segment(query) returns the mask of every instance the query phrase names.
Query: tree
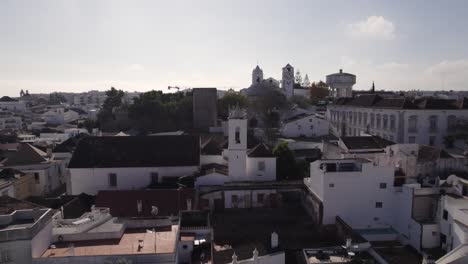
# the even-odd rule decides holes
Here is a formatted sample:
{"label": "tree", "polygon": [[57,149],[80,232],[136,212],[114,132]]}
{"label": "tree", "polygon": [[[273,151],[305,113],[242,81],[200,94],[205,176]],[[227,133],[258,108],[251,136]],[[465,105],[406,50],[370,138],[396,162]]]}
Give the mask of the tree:
{"label": "tree", "polygon": [[288,144],[287,142],[280,142],[275,146],[273,150],[273,154],[277,157],[277,178],[281,180],[294,179],[294,174],[296,166],[295,157],[294,153],[289,149]]}
{"label": "tree", "polygon": [[294,95],[289,99],[290,103],[297,105],[300,108],[307,108],[311,105],[310,100],[309,100],[303,96]]}
{"label": "tree", "polygon": [[218,116],[222,119],[227,119],[227,118],[229,114],[229,109],[238,105],[242,108],[246,108],[248,105],[248,101],[246,96],[240,93],[233,90],[228,90],[223,97],[218,100],[217,105]]}
{"label": "tree", "polygon": [[192,112],[193,108],[192,95],[191,93],[171,93],[165,94],[160,91],[151,91],[139,95],[139,97],[135,98],[133,103],[129,108],[129,116],[133,121],[133,125],[143,134],[150,132],[161,132],[175,130],[183,130],[192,128]]}
{"label": "tree", "polygon": [[116,129],[116,125],[114,112],[116,108],[122,107],[122,99],[125,94],[122,90],[118,90],[111,86],[111,89],[106,92],[107,97],[104,102],[102,108],[98,114],[98,122],[101,126],[101,130],[111,130]]}
{"label": "tree", "polygon": [[280,113],[281,112],[286,109],[289,109],[290,104],[286,97],[279,89],[275,88],[271,88],[268,93],[266,93],[259,97],[254,99],[252,103],[250,108],[252,112],[256,114],[264,123],[268,127],[277,127],[279,119]]}
{"label": "tree", "polygon": [[317,83],[313,82],[310,88],[310,98],[312,103],[315,104],[319,101],[322,100],[328,96],[329,94],[328,86],[324,83],[324,82],[320,81]]}
{"label": "tree", "polygon": [[303,81],[302,82],[302,77],[300,72],[299,69],[298,69],[295,76],[295,83],[300,84],[298,85],[302,85]]}
{"label": "tree", "polygon": [[63,95],[56,92],[54,93],[49,94],[49,104],[52,105],[60,104],[66,102],[66,98]]}
{"label": "tree", "polygon": [[302,84],[303,87],[310,87],[311,84],[309,79],[308,74],[306,74]]}

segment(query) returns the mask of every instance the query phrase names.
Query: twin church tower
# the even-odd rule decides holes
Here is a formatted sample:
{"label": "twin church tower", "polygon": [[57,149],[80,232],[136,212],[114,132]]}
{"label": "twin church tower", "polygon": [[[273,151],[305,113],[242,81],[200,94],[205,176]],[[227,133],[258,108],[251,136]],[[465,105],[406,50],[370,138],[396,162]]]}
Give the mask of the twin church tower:
{"label": "twin church tower", "polygon": [[[286,65],[286,66],[282,68],[282,73],[281,88],[285,93],[288,98],[294,95],[294,67],[293,67],[289,64]],[[252,75],[252,85],[259,83],[264,81],[263,70],[257,65],[255,69],[253,70]],[[274,78],[268,78],[273,80],[272,81],[272,83],[276,83],[279,85],[278,81],[273,79]]]}

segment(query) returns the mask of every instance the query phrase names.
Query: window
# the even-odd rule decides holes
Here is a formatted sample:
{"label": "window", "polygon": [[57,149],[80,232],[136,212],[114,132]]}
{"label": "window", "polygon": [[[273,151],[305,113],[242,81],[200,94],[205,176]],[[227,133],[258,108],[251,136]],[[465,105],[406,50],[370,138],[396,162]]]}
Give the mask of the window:
{"label": "window", "polygon": [[12,257],[11,259],[10,252],[7,250],[3,250],[1,251],[0,252],[0,263],[8,263],[12,262]]}
{"label": "window", "polygon": [[357,112],[354,112],[353,115],[353,124],[356,125],[357,123]]}
{"label": "window", "polygon": [[429,136],[429,144],[430,146],[434,146],[435,145],[436,137],[434,136]]}
{"label": "window", "polygon": [[438,127],[438,117],[435,115],[431,115],[429,118],[429,131],[432,132],[436,132]]}
{"label": "window", "polygon": [[117,175],[114,173],[110,173],[109,176],[109,186],[112,187],[117,187]]}
{"label": "window", "polygon": [[396,126],[396,120],[395,115],[390,115],[390,128],[392,131],[395,130]]}
{"label": "window", "polygon": [[362,123],[362,114],[360,111],[358,114],[358,123],[361,127]]}
{"label": "window", "polygon": [[389,140],[393,142],[394,141],[394,137],[395,136],[391,135],[389,136]]}
{"label": "window", "polygon": [[408,124],[408,132],[414,133],[417,132],[418,128],[417,130],[418,121],[417,116],[413,115],[409,117]]}
{"label": "window", "polygon": [[368,113],[364,113],[364,121],[363,119],[364,124],[362,125],[367,125]]}
{"label": "window", "polygon": [[416,138],[414,136],[410,136],[408,139],[408,143],[414,144],[416,142]]}
{"label": "window", "polygon": [[257,196],[257,202],[259,203],[263,203],[264,201],[264,194],[262,193],[258,193]]}
{"label": "window", "polygon": [[453,132],[455,131],[452,131],[456,129],[457,119],[455,115],[449,115],[447,119],[447,128],[448,132]]}
{"label": "window", "polygon": [[440,236],[440,242],[443,244],[447,243],[446,242],[446,235],[442,234]]}
{"label": "window", "polygon": [[259,171],[265,171],[265,161],[259,161],[257,165]]}
{"label": "window", "polygon": [[445,210],[443,212],[443,218],[444,220],[448,220],[448,212],[449,211]]}
{"label": "window", "polygon": [[387,184],[385,183],[380,183],[379,187],[380,185],[380,189],[386,189],[387,188]]}
{"label": "window", "polygon": [[468,196],[468,186],[464,184],[463,183],[462,190],[462,195],[464,196]]}
{"label": "window", "polygon": [[387,129],[388,127],[388,115],[383,115],[383,129]]}
{"label": "window", "polygon": [[235,132],[235,143],[238,144],[240,143],[240,127],[236,127]]}
{"label": "window", "polygon": [[380,129],[381,127],[381,116],[382,115],[378,114],[376,116],[376,125],[377,129]]}
{"label": "window", "polygon": [[151,175],[151,182],[152,184],[156,184],[158,183],[159,173],[155,172],[152,172]]}
{"label": "window", "polygon": [[38,184],[40,183],[40,178],[39,173],[34,173],[34,175],[35,183]]}
{"label": "window", "polygon": [[375,204],[375,208],[382,208],[383,207],[383,203],[381,202],[376,202]]}
{"label": "window", "polygon": [[375,124],[374,120],[375,121],[374,115],[372,112],[370,115],[370,127],[373,128],[374,128],[374,122]]}
{"label": "window", "polygon": [[332,183],[330,183],[329,186],[331,188],[333,188],[335,185]]}
{"label": "window", "polygon": [[350,111],[349,110],[348,115],[349,122],[351,125],[352,121],[352,112]]}
{"label": "window", "polygon": [[236,195],[232,195],[231,197],[232,203],[237,203],[238,201],[238,196]]}

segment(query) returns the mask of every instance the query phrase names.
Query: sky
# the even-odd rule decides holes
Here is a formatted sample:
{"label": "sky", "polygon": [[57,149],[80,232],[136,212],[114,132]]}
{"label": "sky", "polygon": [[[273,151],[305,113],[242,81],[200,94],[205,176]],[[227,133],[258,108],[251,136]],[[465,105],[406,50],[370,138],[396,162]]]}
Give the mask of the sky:
{"label": "sky", "polygon": [[356,89],[369,89],[375,80],[376,90],[468,90],[468,0],[382,0],[324,1],[300,0],[277,1],[235,0],[160,1],[78,0],[57,1],[39,0],[0,0],[0,95],[18,96],[21,89],[34,93],[63,92],[81,92],[91,90],[108,90],[111,86],[128,91],[167,90],[167,86],[192,87],[210,87],[242,89],[250,85],[252,71],[258,62],[266,77],[281,79],[281,68],[289,63],[313,81],[324,80],[326,75],[343,70],[357,75]]}

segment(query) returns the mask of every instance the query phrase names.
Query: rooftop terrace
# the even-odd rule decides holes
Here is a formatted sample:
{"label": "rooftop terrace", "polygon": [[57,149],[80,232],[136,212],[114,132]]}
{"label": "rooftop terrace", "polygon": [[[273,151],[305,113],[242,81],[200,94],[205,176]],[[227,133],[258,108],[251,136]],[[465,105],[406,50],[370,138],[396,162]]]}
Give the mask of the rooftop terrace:
{"label": "rooftop terrace", "polygon": [[79,241],[71,243],[58,243],[52,246],[43,253],[42,258],[64,257],[71,256],[91,256],[114,255],[152,254],[175,253],[176,239],[178,228],[177,224],[170,227],[170,228],[158,230],[154,233],[145,229],[127,229],[126,231],[120,239],[84,241]]}

